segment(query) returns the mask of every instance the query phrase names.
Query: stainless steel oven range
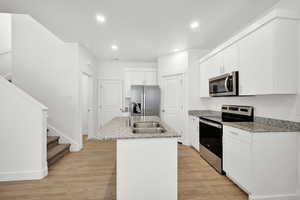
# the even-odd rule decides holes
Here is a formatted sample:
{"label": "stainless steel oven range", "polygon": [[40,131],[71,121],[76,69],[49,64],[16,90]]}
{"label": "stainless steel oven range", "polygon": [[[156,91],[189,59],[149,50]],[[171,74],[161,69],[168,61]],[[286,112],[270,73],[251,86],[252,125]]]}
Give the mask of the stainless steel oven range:
{"label": "stainless steel oven range", "polygon": [[221,116],[213,116],[215,117],[209,116],[205,117],[205,116],[200,117],[199,124],[199,132],[200,154],[211,166],[213,166],[219,173],[223,174],[223,167],[222,161],[223,155],[223,139],[222,141],[223,135],[223,122],[250,122],[254,120],[254,108],[250,106],[223,105],[222,108]]}

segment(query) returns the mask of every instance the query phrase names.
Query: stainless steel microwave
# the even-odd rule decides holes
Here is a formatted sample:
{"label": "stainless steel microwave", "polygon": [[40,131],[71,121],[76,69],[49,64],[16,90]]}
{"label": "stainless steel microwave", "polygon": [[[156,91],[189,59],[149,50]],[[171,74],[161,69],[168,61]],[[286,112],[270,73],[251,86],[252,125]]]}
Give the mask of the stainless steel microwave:
{"label": "stainless steel microwave", "polygon": [[231,96],[237,96],[239,95],[238,90],[239,86],[238,85],[239,78],[238,73],[238,71],[234,71],[234,72],[229,73],[219,76],[209,79],[209,95],[212,97]]}

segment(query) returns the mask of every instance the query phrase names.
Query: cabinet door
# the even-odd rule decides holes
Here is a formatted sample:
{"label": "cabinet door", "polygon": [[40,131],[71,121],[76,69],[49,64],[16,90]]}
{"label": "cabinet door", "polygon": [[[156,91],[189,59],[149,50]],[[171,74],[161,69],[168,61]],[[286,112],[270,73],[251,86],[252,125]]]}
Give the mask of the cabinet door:
{"label": "cabinet door", "polygon": [[210,78],[215,77],[221,75],[223,75],[225,73],[224,64],[224,56],[223,52],[219,52],[219,53],[215,55],[212,59],[212,62],[210,68]]}
{"label": "cabinet door", "polygon": [[206,62],[201,63],[199,71],[200,71],[200,97],[209,97],[209,80],[208,75],[209,77],[207,70],[208,72],[208,61],[204,61]]}
{"label": "cabinet door", "polygon": [[243,140],[239,139],[237,135],[242,134],[244,134],[237,131],[226,130],[224,127],[223,134],[223,166],[224,170],[229,177],[233,179],[234,183],[235,182],[248,192],[250,192],[250,185],[251,155],[251,143],[248,143]]}
{"label": "cabinet door", "polygon": [[231,140],[229,144],[233,146],[233,151],[229,151],[232,157],[232,159],[230,159],[232,167],[231,176],[235,179],[238,184],[248,191],[250,191],[250,165],[251,167],[250,158],[251,157],[250,150],[250,144],[248,144],[239,140],[231,138]]}
{"label": "cabinet door", "polygon": [[239,69],[239,52],[238,45],[236,44],[233,45],[227,48],[223,51],[224,71],[224,73],[229,73],[234,71],[238,71]]}
{"label": "cabinet door", "polygon": [[230,176],[230,172],[232,171],[230,164],[232,162],[230,161],[231,157],[230,153],[230,149],[229,149],[230,147],[228,139],[225,132],[224,134],[223,132],[223,160],[222,158],[223,165],[223,169],[226,173],[226,174]]}
{"label": "cabinet door", "polygon": [[131,85],[144,85],[145,81],[144,71],[130,71],[130,81]]}
{"label": "cabinet door", "polygon": [[189,139],[190,143],[192,146],[193,148],[194,146],[194,142],[195,138],[194,133],[194,118],[193,116],[189,116]]}
{"label": "cabinet door", "polygon": [[125,71],[124,86],[125,93],[125,97],[130,97],[131,93],[130,95],[131,85],[131,73],[129,71]]}
{"label": "cabinet door", "polygon": [[157,85],[157,72],[155,71],[145,71],[144,76],[145,85]]}
{"label": "cabinet door", "polygon": [[189,118],[189,134],[190,142],[193,148],[197,150],[198,152],[199,150],[199,121],[197,117],[191,116]]}
{"label": "cabinet door", "polygon": [[195,117],[194,124],[194,147],[198,152],[199,150],[199,118],[197,117]]}
{"label": "cabinet door", "polygon": [[240,55],[240,67],[239,71],[240,95],[253,95],[268,94],[272,93],[274,83],[272,78],[273,74],[272,69],[273,65],[272,61],[273,47],[273,26],[269,24],[261,28],[240,41],[239,43]]}

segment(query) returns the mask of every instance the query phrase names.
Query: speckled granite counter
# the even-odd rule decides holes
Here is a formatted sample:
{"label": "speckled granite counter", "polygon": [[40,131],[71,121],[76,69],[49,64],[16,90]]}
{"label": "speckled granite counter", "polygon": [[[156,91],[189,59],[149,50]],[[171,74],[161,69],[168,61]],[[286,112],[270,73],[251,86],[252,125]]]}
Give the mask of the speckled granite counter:
{"label": "speckled granite counter", "polygon": [[291,127],[290,128],[282,127],[271,126],[269,125],[256,122],[223,122],[223,126],[224,125],[236,128],[250,132],[256,133],[269,132],[273,132],[271,133],[278,132],[300,132],[300,130],[299,129],[295,129]]}
{"label": "speckled granite counter", "polygon": [[256,133],[263,132],[300,132],[300,123],[298,122],[294,122],[283,120],[279,120],[270,118],[256,117],[254,118],[254,122],[222,122],[221,113],[221,112],[214,111],[208,110],[191,110],[190,112],[189,110],[189,115],[200,117],[204,117],[207,119],[221,123],[224,125],[229,126],[243,130],[250,132]]}
{"label": "speckled granite counter", "polygon": [[134,134],[132,133],[132,129],[129,125],[129,117],[117,117],[113,119],[105,125],[100,129],[99,129],[97,133],[96,138],[100,140],[106,140],[127,139],[148,138],[161,138],[176,137],[180,137],[180,135],[167,125],[167,124],[160,120],[160,118],[156,116],[147,116],[143,117],[135,116],[131,118],[131,125],[135,122],[150,121],[160,122],[162,126],[166,129],[166,132],[162,133],[148,134],[142,133],[144,134]]}
{"label": "speckled granite counter", "polygon": [[192,110],[188,111],[188,113],[189,115],[198,117],[205,116],[221,116],[221,112],[209,110]]}

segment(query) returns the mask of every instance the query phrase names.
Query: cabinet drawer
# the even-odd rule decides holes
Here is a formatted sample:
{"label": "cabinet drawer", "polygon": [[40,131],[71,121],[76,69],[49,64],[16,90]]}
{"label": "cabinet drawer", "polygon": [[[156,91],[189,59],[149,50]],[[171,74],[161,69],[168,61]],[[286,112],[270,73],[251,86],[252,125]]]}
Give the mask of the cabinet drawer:
{"label": "cabinet drawer", "polygon": [[247,143],[251,143],[252,138],[252,134],[246,131],[239,129],[227,126],[224,126],[223,131],[223,137],[231,137]]}

